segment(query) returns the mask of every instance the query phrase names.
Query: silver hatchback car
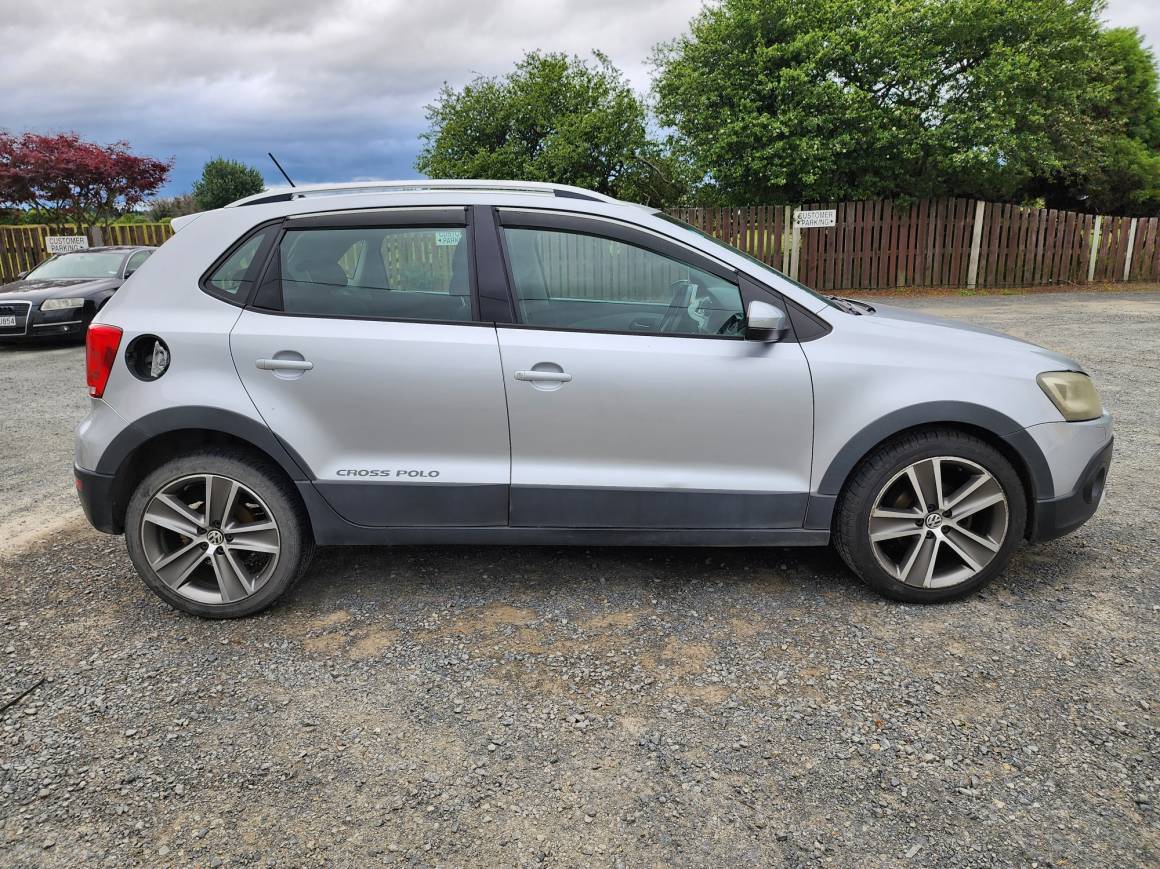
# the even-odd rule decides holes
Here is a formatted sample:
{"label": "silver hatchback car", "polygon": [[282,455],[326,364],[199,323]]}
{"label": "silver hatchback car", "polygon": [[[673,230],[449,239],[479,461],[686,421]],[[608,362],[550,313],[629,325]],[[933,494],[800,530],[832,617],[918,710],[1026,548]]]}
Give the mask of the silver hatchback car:
{"label": "silver hatchback car", "polygon": [[1002,571],[1021,541],[1055,538],[1085,523],[1101,501],[1112,452],[1112,424],[1087,373],[1073,360],[1005,335],[895,309],[822,296],[660,212],[577,188],[533,183],[434,181],[298,188],[266,193],[174,222],[179,230],[104,307],[88,332],[87,367],[92,408],[78,430],[75,481],[88,517],[98,530],[125,535],[130,557],[146,584],[173,607],[205,617],[239,617],[269,606],[304,573],[316,544],[553,544],[660,546],[834,546],[854,572],[883,595],[909,602],[939,602],[977,590]]}

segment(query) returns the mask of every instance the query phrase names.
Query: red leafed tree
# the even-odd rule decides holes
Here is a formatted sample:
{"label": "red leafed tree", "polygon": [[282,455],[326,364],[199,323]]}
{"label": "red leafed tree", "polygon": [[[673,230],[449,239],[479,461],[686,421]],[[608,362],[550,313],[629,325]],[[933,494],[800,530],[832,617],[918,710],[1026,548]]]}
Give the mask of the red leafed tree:
{"label": "red leafed tree", "polygon": [[19,208],[33,208],[44,212],[47,222],[59,224],[67,220],[79,225],[89,222],[108,222],[141,202],[165,183],[173,164],[172,160],[165,161],[132,154],[126,141],[103,146],[82,140],[74,133],[47,135],[32,133],[15,136],[0,132],[0,205]]}

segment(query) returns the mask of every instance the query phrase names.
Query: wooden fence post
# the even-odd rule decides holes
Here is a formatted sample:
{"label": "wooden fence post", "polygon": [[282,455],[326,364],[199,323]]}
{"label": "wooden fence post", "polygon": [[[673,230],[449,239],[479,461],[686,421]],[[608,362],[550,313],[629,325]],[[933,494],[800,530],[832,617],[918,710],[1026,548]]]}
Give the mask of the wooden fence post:
{"label": "wooden fence post", "polygon": [[981,200],[976,202],[971,242],[967,280],[967,289],[975,289],[977,285],[977,278],[980,253],[981,240],[985,210],[985,202]]}
{"label": "wooden fence post", "polygon": [[1137,229],[1137,218],[1132,218],[1130,224],[1127,243],[1127,247],[1123,275],[1123,281],[1129,281],[1130,270],[1132,265],[1133,253]]}
{"label": "wooden fence post", "polygon": [[791,244],[789,277],[794,280],[798,280],[800,246],[801,242],[801,230],[796,220],[796,216],[797,207],[789,208],[791,224]]}
{"label": "wooden fence post", "polygon": [[1102,226],[1102,215],[1097,215],[1094,220],[1092,240],[1089,255],[1089,259],[1087,273],[1087,282],[1091,283],[1094,279],[1098,254],[1100,237]]}
{"label": "wooden fence post", "polygon": [[92,246],[96,247],[100,247],[104,245],[104,236],[103,229],[99,226],[94,225],[89,228],[89,233],[91,237]]}
{"label": "wooden fence post", "polygon": [[789,273],[789,258],[786,246],[786,233],[792,231],[792,222],[793,206],[784,206],[783,211],[783,217],[782,230],[778,240],[779,245],[778,250],[781,257],[781,270],[788,275]]}

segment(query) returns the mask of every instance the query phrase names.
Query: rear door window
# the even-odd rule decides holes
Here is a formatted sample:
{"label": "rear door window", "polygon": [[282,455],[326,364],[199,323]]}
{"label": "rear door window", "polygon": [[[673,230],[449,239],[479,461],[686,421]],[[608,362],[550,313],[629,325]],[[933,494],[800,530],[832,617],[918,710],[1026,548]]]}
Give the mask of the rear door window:
{"label": "rear door window", "polygon": [[465,227],[393,226],[290,229],[283,234],[278,253],[281,288],[280,309],[287,313],[311,316],[404,319],[431,321],[471,321],[473,317],[470,286],[470,241]]}

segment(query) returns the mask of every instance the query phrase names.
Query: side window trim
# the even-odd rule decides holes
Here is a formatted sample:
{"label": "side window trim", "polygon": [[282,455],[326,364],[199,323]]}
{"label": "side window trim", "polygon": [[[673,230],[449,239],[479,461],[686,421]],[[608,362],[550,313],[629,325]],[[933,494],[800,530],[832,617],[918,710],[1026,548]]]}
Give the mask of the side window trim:
{"label": "side window trim", "polygon": [[[281,269],[279,251],[286,232],[286,222],[283,221],[277,232],[273,233],[273,241],[263,258],[262,267],[253,284],[253,290],[245,306],[247,310],[253,310],[264,313],[282,313]],[[273,282],[276,301],[276,307],[259,306],[258,302],[267,284]]]}
{"label": "side window trim", "polygon": [[290,216],[285,222],[285,229],[369,228],[441,226],[452,226],[465,227],[469,225],[469,210],[465,207],[409,207],[355,211],[320,213]]}
{"label": "side window trim", "polygon": [[505,327],[531,330],[623,335],[633,337],[701,339],[731,341],[745,340],[743,335],[728,335],[664,332],[645,332],[637,333],[611,329],[590,328],[524,323],[521,313],[508,243],[503,229],[542,229],[550,231],[567,232],[614,240],[699,269],[737,286],[744,306],[748,304],[742,285],[743,274],[697,252],[621,222],[597,216],[585,216],[562,212],[503,209],[495,210],[495,222],[500,242],[511,302],[512,318],[511,323],[496,323]]}
{"label": "side window trim", "polygon": [[[282,217],[259,224],[244,234],[212,263],[199,279],[199,288],[209,296],[241,308],[247,308],[257,286],[257,280],[265,266],[268,257],[274,246],[274,241],[282,235],[279,231],[268,232],[272,227],[276,227],[283,222]],[[212,285],[211,278],[239,249],[260,233],[267,233],[251,261],[243,278],[244,290],[240,287],[237,294],[231,294]]]}
{"label": "side window trim", "polygon": [[507,262],[501,228],[496,217],[496,207],[488,205],[472,205],[473,263],[476,283],[475,287],[480,321],[498,324],[513,324],[517,322],[515,314],[516,304],[509,276],[510,272]]}
{"label": "side window trim", "polygon": [[[494,327],[494,322],[480,319],[480,301],[478,289],[478,272],[473,225],[474,209],[465,207],[437,208],[410,208],[314,214],[284,219],[269,248],[264,252],[261,271],[252,284],[253,290],[244,306],[249,310],[266,315],[319,319]],[[292,230],[412,227],[443,227],[463,229],[469,238],[468,254],[469,296],[472,320],[444,320],[365,315],[316,314],[285,311],[282,295],[281,259],[278,254],[285,235]],[[269,297],[276,300],[277,307],[258,305],[264,286],[272,282],[276,285],[276,289],[268,292]]]}

